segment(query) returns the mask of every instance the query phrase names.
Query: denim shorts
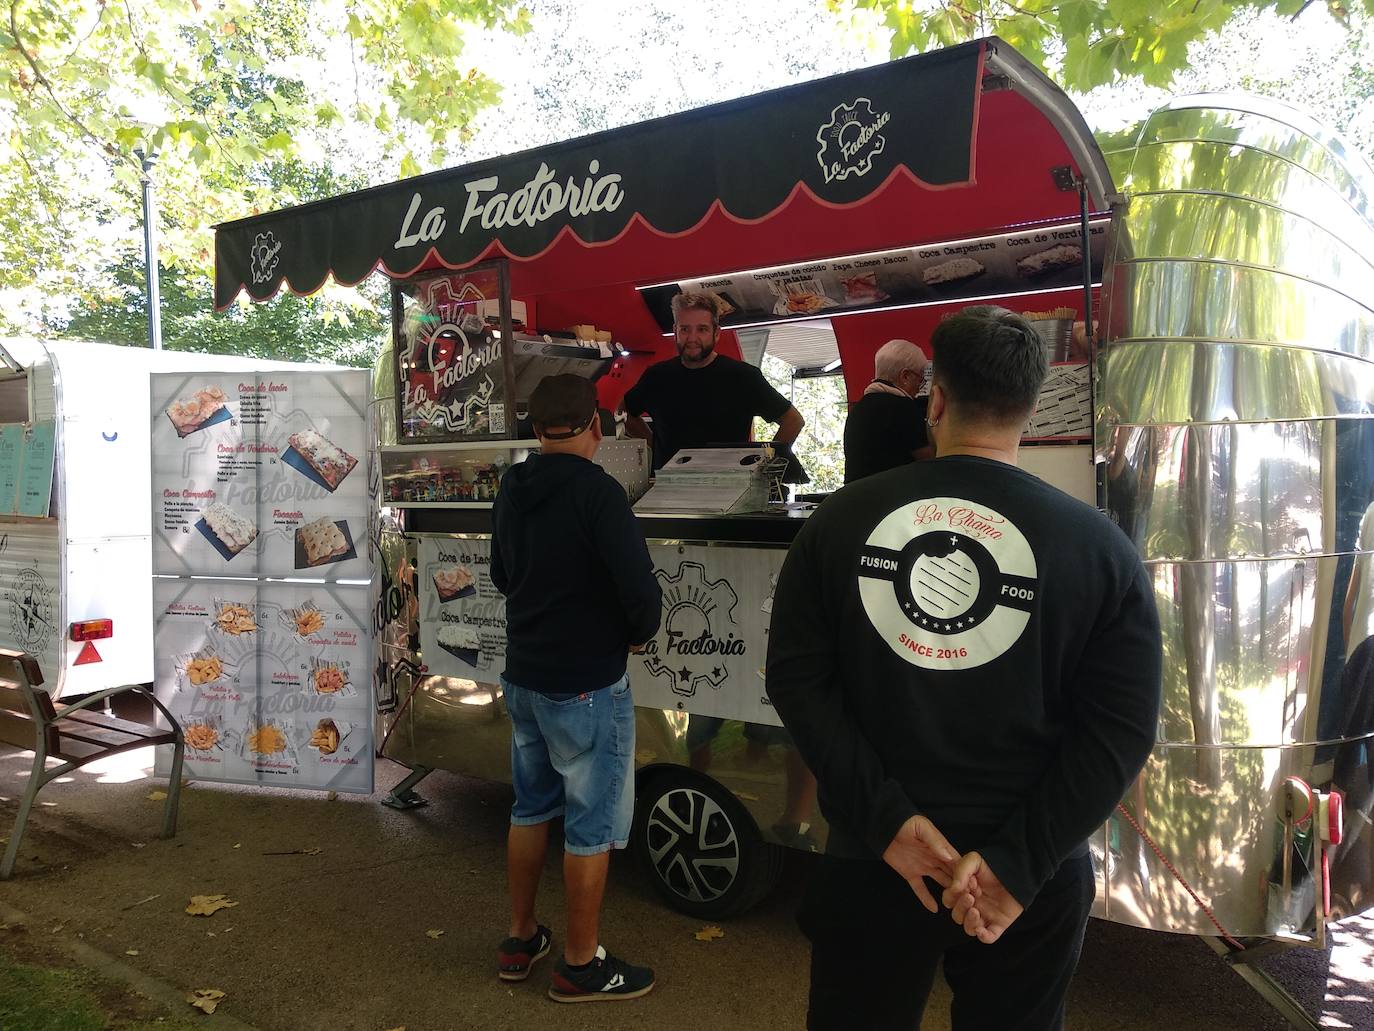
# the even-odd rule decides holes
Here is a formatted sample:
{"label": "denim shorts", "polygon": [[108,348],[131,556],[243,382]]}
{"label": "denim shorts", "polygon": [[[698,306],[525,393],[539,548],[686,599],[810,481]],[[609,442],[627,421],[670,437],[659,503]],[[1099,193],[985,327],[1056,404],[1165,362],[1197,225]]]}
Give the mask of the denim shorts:
{"label": "denim shorts", "polygon": [[520,687],[500,678],[512,727],[512,769],[515,798],[510,823],[519,826],[540,824],[564,815],[565,850],[575,855],[595,855],[628,845],[634,807],[633,770],[635,743],[635,714],[627,675],[607,688],[575,694],[545,694]]}

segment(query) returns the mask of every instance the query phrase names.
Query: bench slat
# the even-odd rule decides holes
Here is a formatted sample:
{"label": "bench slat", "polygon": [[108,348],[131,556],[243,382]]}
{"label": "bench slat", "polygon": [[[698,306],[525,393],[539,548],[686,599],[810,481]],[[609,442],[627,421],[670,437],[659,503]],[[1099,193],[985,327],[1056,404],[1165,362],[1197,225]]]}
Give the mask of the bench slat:
{"label": "bench slat", "polygon": [[117,748],[146,740],[145,734],[129,734],[121,731],[64,721],[58,721],[57,728],[61,741],[76,740],[98,745]]}
{"label": "bench slat", "polygon": [[9,711],[21,713],[27,716],[30,712],[28,703],[23,692],[17,686],[10,686],[14,682],[0,681],[0,711]]}
{"label": "bench slat", "polygon": [[[28,751],[34,750],[36,739],[36,726],[30,717],[16,713],[0,712],[0,742]],[[54,754],[57,743],[57,735],[55,729],[48,727],[47,750],[49,754]]]}
{"label": "bench slat", "polygon": [[143,747],[157,742],[140,740],[116,747],[104,744],[95,744],[63,736],[61,749],[54,753],[58,758],[79,763],[116,754],[137,747]]}
{"label": "bench slat", "polygon": [[31,686],[38,687],[44,683],[40,668],[35,658],[28,653],[6,649],[0,649],[0,677],[10,680],[19,680],[21,672]]}
{"label": "bench slat", "polygon": [[141,737],[163,733],[164,731],[150,725],[126,720],[97,711],[82,709],[73,711],[59,706],[57,712],[59,720],[66,720],[103,728],[119,731]]}

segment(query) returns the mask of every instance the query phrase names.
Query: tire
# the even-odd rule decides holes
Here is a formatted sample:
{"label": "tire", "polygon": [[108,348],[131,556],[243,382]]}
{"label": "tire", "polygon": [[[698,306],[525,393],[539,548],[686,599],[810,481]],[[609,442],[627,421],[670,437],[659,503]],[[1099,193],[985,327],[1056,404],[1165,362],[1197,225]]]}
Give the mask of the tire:
{"label": "tire", "polygon": [[683,768],[666,768],[649,774],[639,787],[633,835],[635,851],[664,901],[675,910],[700,919],[719,919],[743,913],[764,898],[776,883],[782,869],[783,849],[763,841],[752,818],[728,790],[711,778]]}

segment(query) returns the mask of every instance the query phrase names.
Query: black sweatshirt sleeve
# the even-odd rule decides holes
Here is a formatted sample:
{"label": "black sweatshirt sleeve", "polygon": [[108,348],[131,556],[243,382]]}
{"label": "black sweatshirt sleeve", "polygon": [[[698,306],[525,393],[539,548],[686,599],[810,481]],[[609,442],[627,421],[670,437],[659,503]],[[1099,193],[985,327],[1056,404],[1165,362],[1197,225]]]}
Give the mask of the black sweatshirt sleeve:
{"label": "black sweatshirt sleeve", "polygon": [[820,565],[812,542],[819,524],[819,512],[798,535],[784,562],[774,594],[766,667],[766,691],[806,764],[816,776],[827,817],[863,839],[876,856],[881,856],[904,822],[918,812],[901,785],[886,774],[882,762],[846,709],[843,676],[837,657],[838,614],[826,610]]}
{"label": "black sweatshirt sleeve", "polygon": [[659,629],[662,608],[661,591],[644,538],[622,487],[608,475],[602,478],[593,513],[593,534],[599,552],[605,561],[624,611],[631,644],[638,645],[650,639]]}
{"label": "black sweatshirt sleeve", "polygon": [[508,594],[509,579],[502,558],[500,542],[496,530],[496,505],[493,505],[493,530],[490,548],[490,575],[493,584],[502,595]]}
{"label": "black sweatshirt sleeve", "polygon": [[1065,859],[1109,817],[1145,763],[1155,742],[1162,681],[1162,658],[1159,622],[1151,582],[1134,553],[1125,559],[1136,566],[1115,604],[1100,611],[1075,674],[1065,688],[1070,712],[1057,756],[1021,806],[979,852],[1006,888],[1023,905],[1028,905]]}

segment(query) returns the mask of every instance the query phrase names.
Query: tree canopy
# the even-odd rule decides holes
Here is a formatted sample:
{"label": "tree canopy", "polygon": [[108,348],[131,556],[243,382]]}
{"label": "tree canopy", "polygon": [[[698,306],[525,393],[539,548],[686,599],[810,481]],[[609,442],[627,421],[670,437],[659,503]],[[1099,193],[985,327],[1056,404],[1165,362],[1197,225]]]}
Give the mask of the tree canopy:
{"label": "tree canopy", "polygon": [[1067,89],[1081,92],[1121,80],[1138,79],[1151,86],[1169,86],[1175,75],[1189,65],[1189,46],[1226,27],[1235,16],[1244,12],[1269,10],[1296,18],[1314,6],[1323,7],[1342,23],[1349,19],[1352,7],[1374,15],[1374,0],[1089,0],[939,0],[933,3],[909,0],[827,0],[838,12],[860,12],[879,19],[890,35],[891,55],[897,57],[962,42],[985,35],[998,35],[1051,74]]}
{"label": "tree canopy", "polygon": [[341,185],[335,166],[349,169],[348,188],[442,165],[450,147],[466,138],[473,115],[499,97],[498,85],[464,58],[465,33],[472,30],[526,31],[529,14],[511,0],[151,0],[5,0],[0,7],[0,212],[0,287],[17,293],[31,312],[51,298],[89,299],[114,285],[97,271],[116,268],[138,247],[141,153],[154,155],[164,257],[206,274],[211,260],[210,227],[221,221],[314,198]]}

